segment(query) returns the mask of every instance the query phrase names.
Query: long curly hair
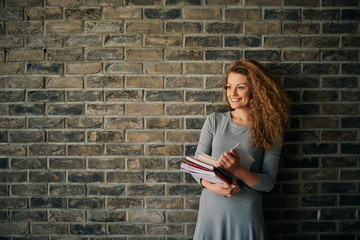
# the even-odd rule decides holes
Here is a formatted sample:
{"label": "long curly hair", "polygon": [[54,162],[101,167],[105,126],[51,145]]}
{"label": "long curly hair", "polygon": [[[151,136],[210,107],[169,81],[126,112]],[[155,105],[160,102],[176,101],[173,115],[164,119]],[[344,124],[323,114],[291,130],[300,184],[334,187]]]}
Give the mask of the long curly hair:
{"label": "long curly hair", "polygon": [[289,125],[289,100],[281,84],[280,79],[271,73],[270,70],[261,64],[254,60],[237,60],[226,68],[226,75],[225,82],[222,88],[228,106],[231,106],[226,96],[226,92],[227,78],[231,72],[242,74],[246,76],[251,85],[251,93],[250,108],[251,110],[248,117],[250,132],[250,140],[253,145],[268,150],[275,144],[282,144],[283,132]]}

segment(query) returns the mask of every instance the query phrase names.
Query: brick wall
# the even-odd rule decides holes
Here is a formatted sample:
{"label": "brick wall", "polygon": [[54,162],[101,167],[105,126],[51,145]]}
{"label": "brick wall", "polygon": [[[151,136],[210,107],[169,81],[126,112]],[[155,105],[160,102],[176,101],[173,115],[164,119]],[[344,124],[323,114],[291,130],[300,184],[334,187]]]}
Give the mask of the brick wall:
{"label": "brick wall", "polygon": [[265,216],[270,239],[293,240],[331,240],[336,239],[359,240],[360,169],[359,165],[360,141],[359,22],[359,0],[57,0],[0,0],[0,239],[71,239],[190,239],[195,226],[200,188],[188,176],[178,170],[182,156],[194,153],[202,124],[209,113],[223,109],[223,98],[220,91],[225,66],[235,59],[255,59],[266,64],[281,78],[292,101],[292,125],[285,137],[286,143],[276,188],[264,197]]}

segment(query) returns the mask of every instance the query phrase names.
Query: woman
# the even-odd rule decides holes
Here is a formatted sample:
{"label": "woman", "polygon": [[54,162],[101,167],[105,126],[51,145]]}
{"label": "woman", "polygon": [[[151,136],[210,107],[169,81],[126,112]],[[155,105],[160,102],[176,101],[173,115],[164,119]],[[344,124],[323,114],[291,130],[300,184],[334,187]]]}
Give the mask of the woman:
{"label": "woman", "polygon": [[[213,113],[208,116],[202,129],[195,157],[202,153],[210,155],[218,160],[217,166],[230,173],[239,180],[233,180],[233,184],[215,183],[193,176],[204,188],[201,195],[199,213],[193,240],[259,240],[266,239],[266,235],[262,210],[262,192],[268,192],[273,188],[276,178],[281,151],[282,135],[289,122],[288,101],[279,81],[267,68],[253,60],[240,60],[233,62],[227,69],[225,82],[222,88],[231,111],[223,113]],[[248,170],[240,166],[241,159],[232,149],[238,142],[254,157],[255,161]]]}

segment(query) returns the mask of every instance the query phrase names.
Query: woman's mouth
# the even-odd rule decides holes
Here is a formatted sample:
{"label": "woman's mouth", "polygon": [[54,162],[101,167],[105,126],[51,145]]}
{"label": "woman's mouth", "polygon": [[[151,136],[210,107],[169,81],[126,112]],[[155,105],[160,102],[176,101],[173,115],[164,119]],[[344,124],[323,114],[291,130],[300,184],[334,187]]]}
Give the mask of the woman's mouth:
{"label": "woman's mouth", "polygon": [[231,98],[231,102],[239,102],[240,100],[240,98]]}

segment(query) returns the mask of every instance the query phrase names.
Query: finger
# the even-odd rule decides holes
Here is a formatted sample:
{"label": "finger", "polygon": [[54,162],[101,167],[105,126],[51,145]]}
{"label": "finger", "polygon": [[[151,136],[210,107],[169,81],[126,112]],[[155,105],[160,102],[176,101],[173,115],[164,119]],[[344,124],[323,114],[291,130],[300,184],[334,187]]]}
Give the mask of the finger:
{"label": "finger", "polygon": [[231,156],[232,154],[235,158],[239,159],[240,158],[236,152],[235,153],[234,149],[232,149],[230,150]]}
{"label": "finger", "polygon": [[236,160],[236,156],[235,156],[230,152],[225,152],[224,155],[228,160]]}
{"label": "finger", "polygon": [[228,161],[228,159],[223,155],[225,154],[222,154],[216,163],[219,168],[221,166],[222,167],[226,165]]}

